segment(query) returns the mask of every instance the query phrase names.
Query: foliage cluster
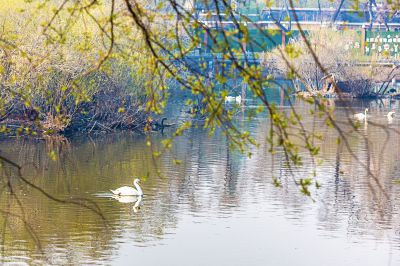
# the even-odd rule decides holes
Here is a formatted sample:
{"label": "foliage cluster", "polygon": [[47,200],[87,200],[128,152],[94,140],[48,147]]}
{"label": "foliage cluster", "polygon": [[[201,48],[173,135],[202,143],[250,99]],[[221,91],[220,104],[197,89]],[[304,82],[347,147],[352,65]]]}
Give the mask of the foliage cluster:
{"label": "foliage cluster", "polygon": [[[304,87],[307,91],[312,92],[319,91],[325,88],[327,74],[333,74],[338,85],[342,84],[341,91],[350,93],[354,97],[363,97],[371,94],[373,82],[380,78],[383,79],[385,73],[380,72],[378,76],[377,67],[363,67],[356,64],[360,62],[361,55],[358,50],[354,50],[349,48],[356,38],[356,32],[344,31],[337,32],[330,29],[319,29],[319,30],[308,32],[307,37],[309,43],[312,47],[312,51],[307,47],[306,43],[301,37],[294,40],[283,48],[284,52],[284,57],[279,53],[277,49],[263,55],[262,59],[264,67],[285,77],[297,79]],[[317,57],[324,68],[320,67],[314,56]],[[349,82],[352,84],[348,86],[342,85]],[[301,90],[300,86],[296,89]]]}
{"label": "foliage cluster", "polygon": [[[143,41],[124,21],[109,17],[109,13],[118,11],[118,6],[97,5],[90,9],[82,6],[74,7],[75,3],[61,10],[55,1],[49,3],[38,1],[31,3],[22,3],[7,1],[12,6],[2,6],[1,11],[3,22],[0,39],[0,52],[1,120],[9,126],[2,128],[6,132],[16,128],[19,133],[38,133],[51,134],[67,130],[112,130],[116,128],[144,128],[146,121],[146,110],[142,107],[146,101],[144,88],[148,80],[156,81],[148,67],[151,61],[143,48]],[[117,27],[110,33],[110,27]],[[114,43],[114,39],[118,39],[118,43]]]}

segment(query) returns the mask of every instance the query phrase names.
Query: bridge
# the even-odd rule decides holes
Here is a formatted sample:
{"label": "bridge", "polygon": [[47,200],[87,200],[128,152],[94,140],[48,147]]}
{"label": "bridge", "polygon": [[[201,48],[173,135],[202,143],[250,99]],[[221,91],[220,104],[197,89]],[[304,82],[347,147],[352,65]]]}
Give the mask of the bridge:
{"label": "bridge", "polygon": [[[190,54],[190,59],[194,62],[202,61],[206,62],[223,63],[229,65],[235,61],[240,62],[245,62],[250,65],[254,64],[258,64],[262,61],[258,53],[248,52],[239,56],[237,56],[233,59],[228,57],[224,57],[222,54],[216,53],[204,53],[200,54],[195,52]],[[378,60],[373,61],[374,66],[390,67],[391,68],[398,66],[400,66],[400,61],[393,59],[382,59]],[[370,60],[360,60],[356,62],[351,62],[351,66],[360,67],[364,67],[372,65]]]}
{"label": "bridge", "polygon": [[394,30],[400,30],[400,15],[396,13],[391,16],[383,16],[382,12],[372,13],[368,10],[341,9],[327,8],[271,8],[267,9],[262,9],[257,13],[239,12],[235,13],[234,17],[228,16],[224,13],[219,14],[211,11],[200,10],[198,14],[199,20],[211,27],[226,25],[234,25],[234,20],[251,25],[255,25],[266,28],[279,28],[279,24],[287,26],[291,24],[296,28],[298,23],[306,30],[322,26],[332,26],[338,29],[346,28],[347,29],[358,29],[367,28],[371,26],[370,20],[372,15],[374,23],[371,27],[375,30],[385,29]]}
{"label": "bridge", "polygon": [[[326,8],[266,8],[257,10],[253,9],[238,9],[234,12],[223,12],[217,13],[212,7],[207,10],[202,9],[202,5],[198,5],[196,15],[198,20],[210,30],[217,31],[223,31],[227,32],[231,29],[237,29],[239,24],[247,27],[248,35],[248,42],[243,42],[242,36],[238,33],[231,36],[229,40],[231,47],[238,48],[246,52],[258,53],[268,51],[279,45],[286,45],[292,39],[298,37],[300,28],[306,32],[320,29],[325,27],[334,30],[350,30],[355,33],[354,42],[351,44],[353,49],[357,49],[363,54],[385,53],[390,55],[397,59],[400,55],[400,11],[390,15],[384,10],[376,10],[364,8],[359,10],[340,8],[342,9]],[[213,40],[208,35],[210,31],[204,31],[199,37],[203,39],[202,46],[198,53],[203,54],[209,53],[213,51]]]}
{"label": "bridge", "polygon": [[[238,24],[245,26],[248,32],[247,41],[243,41],[240,32],[229,36],[230,47],[243,51],[240,55],[236,55],[234,60],[251,64],[258,64],[260,60],[259,53],[269,51],[279,45],[285,46],[290,40],[299,36],[299,27],[306,32],[326,28],[336,31],[349,30],[354,33],[353,43],[349,44],[355,52],[366,55],[379,54],[390,55],[390,58],[382,58],[373,64],[391,67],[398,65],[400,56],[400,14],[395,13],[385,17],[386,13],[381,10],[372,10],[365,7],[358,10],[343,8],[339,9],[331,8],[282,8],[242,9],[236,8],[234,12],[225,12],[219,8],[220,13],[216,13],[216,8],[208,6],[208,10],[202,5],[195,6],[197,20],[201,22],[209,30],[204,30],[196,35],[202,40],[202,44],[196,49],[183,59],[187,64],[194,65],[199,62],[207,68],[215,68],[222,64],[230,65],[233,61],[223,54],[220,48],[216,48],[210,35],[211,31],[214,38],[218,36],[218,31],[227,31],[238,28]],[[361,66],[370,65],[370,60],[365,58],[354,66]],[[236,1],[225,0],[231,3]]]}

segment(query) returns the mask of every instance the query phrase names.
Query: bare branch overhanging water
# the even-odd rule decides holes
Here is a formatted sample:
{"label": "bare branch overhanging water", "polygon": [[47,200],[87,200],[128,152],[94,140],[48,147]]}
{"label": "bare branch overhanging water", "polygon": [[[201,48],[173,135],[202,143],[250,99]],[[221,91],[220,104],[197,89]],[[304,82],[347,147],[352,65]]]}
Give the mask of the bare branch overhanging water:
{"label": "bare branch overhanging water", "polygon": [[[213,91],[211,87],[215,85],[215,81],[209,82],[207,75],[196,73],[188,77],[194,77],[196,83],[185,77],[180,76],[181,68],[174,67],[171,63],[171,59],[182,59],[186,54],[180,41],[178,29],[178,20],[176,20],[174,37],[178,46],[179,56],[174,55],[174,51],[168,50],[158,35],[158,32],[147,26],[145,22],[148,18],[139,1],[125,1],[127,12],[141,31],[146,43],[146,49],[149,49],[156,62],[155,67],[158,72],[161,67],[188,89],[203,95],[203,100],[206,104],[205,113],[216,118],[217,122],[210,121],[210,127],[220,126],[224,129],[229,139],[239,147],[243,148],[243,143],[249,146],[253,145],[252,141],[240,138],[241,132],[231,120],[223,106],[223,99],[216,100],[215,98],[222,95]],[[287,162],[291,166],[297,152],[285,144],[285,140],[292,141],[288,129],[285,125],[287,117],[281,113],[271,104],[265,93],[262,85],[266,82],[277,82],[262,77],[258,69],[254,72],[246,52],[245,54],[245,63],[240,63],[233,48],[229,46],[229,40],[226,32],[222,29],[223,45],[219,44],[215,34],[192,14],[183,8],[178,1],[167,1],[173,8],[175,17],[182,17],[188,21],[201,25],[216,45],[221,45],[244,80],[248,80],[249,87],[253,92],[264,104],[267,108],[270,116],[283,115],[284,120],[270,120],[271,126],[271,148],[272,152],[278,145],[284,148]],[[101,30],[109,40],[108,53],[99,61],[98,68],[112,56],[115,41],[114,28],[114,10],[115,0],[111,2],[112,7],[108,18],[109,32],[102,26]],[[236,20],[235,14],[228,2],[214,0],[218,15],[218,21],[222,26],[224,18],[221,14],[220,7],[228,12],[240,34],[247,36],[246,31],[242,30],[241,23]],[[339,134],[350,152],[352,146],[348,143],[346,132],[342,130],[340,124],[319,100],[316,96],[314,103],[317,107],[322,110]],[[301,147],[314,147],[314,143],[308,141],[313,138],[314,132],[305,131],[302,120],[291,103],[290,103],[296,122],[301,127],[297,128],[293,127],[302,136],[305,143]],[[326,74],[329,74],[317,57],[308,41],[294,12],[298,29],[319,68]],[[49,22],[44,31],[50,30],[52,23],[65,7],[68,1],[63,2]],[[384,190],[376,176],[370,171],[369,166],[358,159],[356,154],[352,153],[374,179],[380,190]],[[382,127],[386,133],[386,140],[391,132],[398,133],[397,129],[388,129],[382,125],[369,122],[373,126]],[[348,122],[355,129],[359,128],[350,117],[353,112],[350,107],[347,111]],[[86,12],[95,6],[96,1],[92,1],[81,7]],[[51,196],[20,176],[23,181],[42,192],[47,197]],[[159,91],[153,90],[149,97],[156,97]],[[260,27],[260,32],[267,38],[272,39],[268,34],[263,32]],[[367,144],[368,137],[360,133]],[[282,57],[286,58],[283,50],[279,49]],[[162,53],[166,51],[169,56],[165,57]],[[244,52],[244,47],[240,44],[240,49]],[[246,20],[245,16],[241,15],[243,20]],[[279,142],[274,142],[274,139],[279,139]],[[289,1],[292,8],[293,2]],[[256,42],[251,42],[250,46],[254,44]],[[10,163],[4,158],[4,162]],[[228,70],[227,76],[231,75]],[[287,62],[289,68],[291,63]]]}

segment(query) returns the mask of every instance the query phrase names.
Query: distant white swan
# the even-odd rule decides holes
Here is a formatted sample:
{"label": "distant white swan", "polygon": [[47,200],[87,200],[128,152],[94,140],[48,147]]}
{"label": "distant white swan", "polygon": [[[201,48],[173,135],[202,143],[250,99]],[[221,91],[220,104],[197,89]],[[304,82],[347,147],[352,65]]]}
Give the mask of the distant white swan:
{"label": "distant white swan", "polygon": [[232,102],[241,103],[242,98],[241,98],[240,94],[239,96],[226,96],[225,98],[225,102]]}
{"label": "distant white swan", "polygon": [[389,111],[391,112],[388,112],[387,116],[388,120],[394,119],[393,118],[395,114],[395,112],[393,111]]}
{"label": "distant white swan", "polygon": [[364,112],[365,113],[360,113],[354,114],[354,118],[358,120],[365,120],[366,122],[368,109],[367,107]]}
{"label": "distant white swan", "polygon": [[135,188],[127,186],[124,186],[119,188],[115,190],[111,190],[111,191],[114,195],[125,196],[142,196],[143,194],[143,192],[139,184],[140,182],[140,180],[136,178],[133,183],[135,187]]}

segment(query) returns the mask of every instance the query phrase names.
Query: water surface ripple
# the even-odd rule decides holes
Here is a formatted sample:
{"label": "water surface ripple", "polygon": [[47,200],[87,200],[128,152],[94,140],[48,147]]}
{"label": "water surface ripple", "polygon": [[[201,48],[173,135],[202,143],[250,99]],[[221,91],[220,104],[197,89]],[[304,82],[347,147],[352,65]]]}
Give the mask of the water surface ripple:
{"label": "water surface ripple", "polygon": [[[85,198],[98,205],[106,220],[89,210],[76,205],[56,203],[18,180],[11,169],[5,168],[2,175],[11,175],[20,204],[9,193],[1,192],[0,208],[19,215],[23,212],[32,232],[28,231],[22,221],[13,216],[1,215],[0,225],[8,218],[8,223],[1,246],[2,254],[0,261],[6,264],[31,265],[79,265],[83,264],[104,265],[261,265],[400,265],[400,234],[399,226],[400,186],[396,181],[399,177],[399,135],[392,133],[386,138],[386,129],[400,127],[400,118],[388,124],[383,115],[387,108],[372,104],[370,122],[348,136],[349,147],[336,145],[337,133],[327,128],[324,121],[307,117],[307,108],[298,106],[303,111],[305,127],[316,128],[325,134],[319,158],[324,162],[315,165],[305,152],[303,166],[295,170],[292,177],[281,151],[274,155],[269,154],[265,137],[268,132],[268,117],[258,117],[250,122],[238,120],[260,142],[260,147],[252,149],[253,156],[249,158],[229,148],[226,137],[220,133],[211,137],[201,128],[192,128],[183,136],[177,139],[171,151],[160,157],[153,157],[144,137],[128,135],[92,138],[77,138],[67,143],[56,144],[24,140],[6,141],[1,144],[2,153],[23,164],[23,175],[36,185],[60,199]],[[145,194],[139,203],[136,199],[118,201],[110,196],[109,190],[124,185],[132,185],[134,176],[140,176]],[[294,184],[293,178],[307,178],[315,170],[322,187],[318,190],[312,188],[312,197],[305,197]],[[339,120],[346,122],[346,111],[338,106],[335,113]],[[164,137],[154,133],[153,148],[159,148]],[[56,151],[59,160],[53,162],[47,155],[52,150]],[[272,176],[281,179],[282,187],[274,187]],[[373,126],[374,121],[383,127]],[[181,160],[179,164],[174,163],[175,159]],[[368,165],[369,173],[363,165]]]}

